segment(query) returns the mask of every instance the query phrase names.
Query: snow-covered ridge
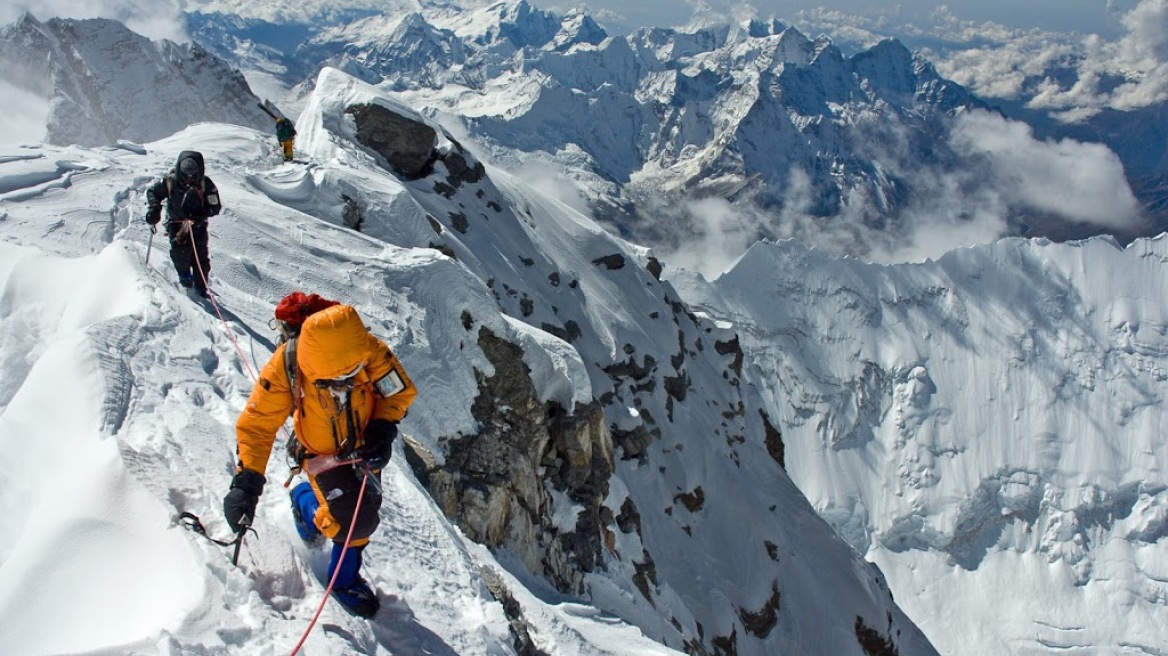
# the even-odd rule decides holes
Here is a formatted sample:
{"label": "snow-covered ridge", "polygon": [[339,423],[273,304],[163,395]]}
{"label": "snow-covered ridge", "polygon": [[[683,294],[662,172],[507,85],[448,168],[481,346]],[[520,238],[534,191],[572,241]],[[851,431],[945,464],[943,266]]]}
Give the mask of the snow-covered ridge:
{"label": "snow-covered ridge", "polygon": [[[310,574],[321,558],[298,544],[280,486],[269,484],[239,570],[231,567],[223,551],[170,521],[179,507],[200,514],[212,534],[223,535],[218,513],[233,461],[233,424],[251,386],[249,375],[274,347],[267,323],[275,300],[297,287],[350,302],[396,350],[422,392],[402,427],[411,445],[400,445],[388,476],[384,528],[366,554],[367,574],[382,591],[385,615],[370,623],[344,618],[332,604],[307,647],[314,652],[512,654],[516,643],[507,621],[519,621],[535,647],[554,654],[662,654],[699,648],[761,654],[789,651],[862,655],[861,640],[892,641],[902,655],[937,653],[891,600],[882,576],[829,530],[781,471],[781,449],[753,388],[740,381],[730,335],[687,311],[644,250],[628,246],[573,210],[464,153],[455,139],[376,89],[334,70],[326,70],[298,123],[300,163],[281,165],[270,133],[204,122],[158,142],[105,149],[26,147],[0,158],[0,228],[3,238],[0,356],[18,376],[4,378],[0,442],[10,454],[67,441],[73,447],[54,455],[55,470],[78,484],[65,487],[12,459],[0,467],[0,501],[6,528],[0,541],[0,609],[20,622],[4,622],[0,641],[25,653],[124,651],[281,652],[296,641],[323,588]],[[471,541],[445,517],[418,473],[451,476],[451,458],[502,437],[573,422],[604,452],[575,453],[567,442],[543,453],[529,498],[558,549],[525,543],[518,512],[505,512],[504,536],[485,536],[493,551]],[[226,208],[211,224],[211,280],[224,321],[178,290],[158,239],[145,266],[149,234],[140,221],[144,187],[188,147],[203,151]],[[361,142],[362,130],[385,111],[431,132],[435,157],[421,177],[398,177],[384,152]],[[139,566],[189,592],[180,596],[129,585],[127,596],[53,595],[54,590],[101,591],[140,574]],[[576,579],[541,579],[526,560],[533,554],[546,566],[573,566]],[[33,422],[62,403],[78,408],[67,422]],[[362,233],[342,227],[351,201],[363,215]],[[49,617],[82,627],[69,633],[42,630]],[[489,589],[504,590],[519,603],[505,608]],[[277,457],[267,473],[273,481],[287,474]],[[588,471],[608,471],[602,479],[575,480]],[[71,284],[79,276],[107,296]],[[54,387],[55,375],[71,373],[69,386]],[[468,495],[451,514],[474,505]],[[122,550],[127,535],[141,549]]]}

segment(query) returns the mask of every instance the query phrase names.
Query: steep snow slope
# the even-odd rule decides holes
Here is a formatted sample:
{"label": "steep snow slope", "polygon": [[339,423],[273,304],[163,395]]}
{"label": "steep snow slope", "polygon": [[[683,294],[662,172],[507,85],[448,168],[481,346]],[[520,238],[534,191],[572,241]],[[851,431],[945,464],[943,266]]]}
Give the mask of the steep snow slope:
{"label": "steep snow slope", "polygon": [[[367,125],[350,109],[373,106],[417,126],[421,117],[353,78],[326,69],[299,122],[302,163],[280,165],[269,133],[203,123],[156,143],[93,150],[42,146],[13,149],[0,160],[0,233],[3,237],[0,441],[14,457],[1,464],[0,606],[7,617],[0,640],[27,653],[277,653],[291,648],[319,599],[320,556],[299,546],[280,486],[270,483],[239,569],[231,568],[224,551],[185,531],[172,520],[179,508],[201,514],[211,534],[225,533],[218,510],[234,458],[232,425],[250,389],[252,374],[274,346],[267,324],[275,300],[297,288],[352,302],[401,357],[422,391],[402,429],[414,442],[395,450],[379,536],[368,553],[370,579],[380,587],[386,611],[369,624],[342,615],[332,604],[309,644],[310,653],[504,654],[528,645],[553,654],[656,654],[681,649],[758,654],[785,652],[859,655],[885,642],[906,655],[936,653],[891,599],[880,574],[830,531],[780,470],[781,450],[754,389],[736,375],[732,335],[688,313],[669,286],[655,279],[649,254],[614,239],[590,221],[501,172],[484,169],[441,130],[433,132],[432,158],[421,176],[392,175],[390,159],[358,144]],[[475,414],[505,365],[484,334],[514,345],[522,360],[505,375],[529,381],[535,410],[599,417],[591,465],[606,477],[572,484],[571,452],[545,453],[534,495],[549,543],[532,545],[518,531],[486,548],[464,537],[475,525],[456,507],[457,528],[417,475],[435,476],[461,448],[491,441],[490,427],[523,409],[498,406],[494,417]],[[148,233],[140,221],[144,187],[186,147],[203,151],[227,209],[212,221],[212,282],[218,308],[193,303],[175,286],[160,239],[144,267]],[[343,228],[350,203],[361,211],[364,234]],[[283,480],[287,466],[274,457],[269,480]],[[76,622],[76,632],[47,631],[48,623]],[[429,455],[435,462],[427,469],[412,459]]]}
{"label": "steep snow slope", "polygon": [[888,573],[896,597],[946,654],[1158,653],[1168,641],[1168,559],[1168,454],[1163,427],[1168,426],[1168,235],[1122,247],[1105,237],[1063,245],[1014,239],[951,252],[934,262],[888,267],[832,257],[790,241],[756,244],[733,269],[710,285],[690,276],[671,277],[685,297],[735,325],[769,411],[781,418],[789,474],[818,509],[856,548]]}

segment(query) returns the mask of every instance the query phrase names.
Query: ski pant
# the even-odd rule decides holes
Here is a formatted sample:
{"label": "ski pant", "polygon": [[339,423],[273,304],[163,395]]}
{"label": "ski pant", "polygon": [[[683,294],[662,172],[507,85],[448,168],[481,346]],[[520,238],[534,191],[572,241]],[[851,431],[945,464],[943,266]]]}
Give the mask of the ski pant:
{"label": "ski pant", "polygon": [[[347,464],[314,475],[308,474],[308,484],[303,483],[293,491],[293,502],[297,504],[301,515],[306,522],[310,521],[323,535],[336,543],[343,544],[349,533],[350,525],[354,524],[350,545],[355,548],[366,545],[379,524],[379,512],[382,502],[380,490],[380,473],[372,474],[372,480],[366,483],[360,506],[357,506],[357,499],[360,494],[364,473]],[[308,495],[300,488],[304,485],[309,485],[314,494]]]}
{"label": "ski pant", "polygon": [[279,141],[283,149],[284,161],[289,161],[293,159],[293,139]]}
{"label": "ski pant", "polygon": [[[328,570],[328,579],[332,580],[335,572],[336,589],[346,589],[357,582],[363,559],[361,554],[368,541],[368,537],[359,544],[355,539],[345,551],[343,539],[333,542]],[[319,516],[320,505],[309,482],[302,482],[291,491],[292,501],[301,517],[312,518]],[[318,530],[315,525],[305,527],[313,531]]]}
{"label": "ski pant", "polygon": [[170,243],[170,256],[180,279],[193,280],[196,287],[204,290],[208,285],[210,266],[208,251],[208,234],[207,221],[191,221],[189,230],[185,221],[172,221],[167,223],[167,232]]}

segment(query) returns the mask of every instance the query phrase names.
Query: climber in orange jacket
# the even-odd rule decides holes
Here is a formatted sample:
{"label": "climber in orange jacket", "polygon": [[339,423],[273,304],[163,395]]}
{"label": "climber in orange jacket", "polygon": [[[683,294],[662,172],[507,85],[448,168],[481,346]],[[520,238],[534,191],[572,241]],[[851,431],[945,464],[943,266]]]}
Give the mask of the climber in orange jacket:
{"label": "climber in orange jacket", "polygon": [[[332,595],[350,611],[366,618],[376,613],[380,602],[359,572],[362,561],[361,553],[379,523],[378,511],[381,505],[380,470],[388,463],[399,422],[418,393],[401,364],[386,344],[370,333],[353,307],[299,292],[286,296],[276,308],[276,319],[284,339],[265,366],[236,425],[238,466],[223,507],[228,522],[237,533],[251,521],[265,482],[264,473],[279,429],[291,415],[295,431],[286,449],[308,479],[291,490],[292,504],[298,532],[305,541],[313,544],[323,535],[334,542],[328,577],[336,576]],[[352,539],[347,552],[343,546],[352,526]],[[366,475],[374,479],[361,491]]]}

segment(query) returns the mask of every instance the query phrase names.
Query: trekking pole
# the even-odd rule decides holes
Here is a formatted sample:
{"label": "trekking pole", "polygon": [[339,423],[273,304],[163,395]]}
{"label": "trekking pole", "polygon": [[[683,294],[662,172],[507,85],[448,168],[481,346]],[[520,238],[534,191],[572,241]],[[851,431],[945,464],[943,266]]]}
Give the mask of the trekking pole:
{"label": "trekking pole", "polygon": [[156,226],[151,225],[151,234],[148,243],[148,247],[145,259],[145,263],[148,265],[152,247],[153,236],[156,234],[157,230]]}
{"label": "trekking pole", "polygon": [[240,552],[246,533],[249,529],[251,518],[245,515],[240,519],[239,524],[240,528],[236,538],[232,562],[233,566],[237,566]]}

